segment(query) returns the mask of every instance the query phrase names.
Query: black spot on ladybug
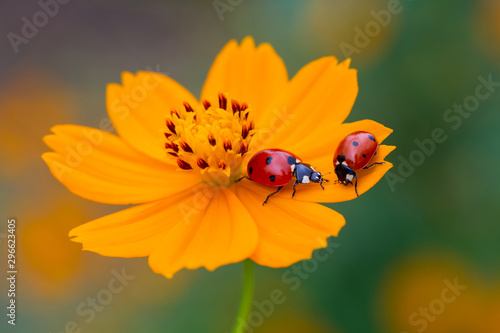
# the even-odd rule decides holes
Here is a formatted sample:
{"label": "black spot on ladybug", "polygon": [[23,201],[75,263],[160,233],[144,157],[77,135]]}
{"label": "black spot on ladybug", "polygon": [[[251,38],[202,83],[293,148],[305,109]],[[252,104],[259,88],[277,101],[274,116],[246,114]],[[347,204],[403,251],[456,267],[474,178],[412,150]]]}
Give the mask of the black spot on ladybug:
{"label": "black spot on ladybug", "polygon": [[296,164],[296,160],[295,157],[291,156],[290,155],[287,159],[287,161],[289,165],[293,165]]}
{"label": "black spot on ladybug", "polygon": [[270,175],[272,176],[269,176],[270,181],[273,182],[275,181],[276,177],[275,175]]}
{"label": "black spot on ladybug", "polygon": [[366,155],[365,154],[361,155],[364,157],[362,158],[366,158]]}
{"label": "black spot on ladybug", "polygon": [[375,141],[375,138],[370,134],[368,134],[368,138],[373,141]]}
{"label": "black spot on ladybug", "polygon": [[253,170],[253,167],[250,167],[248,171],[249,171],[249,174],[252,174]]}
{"label": "black spot on ladybug", "polygon": [[272,156],[268,156],[266,159],[266,164],[269,165],[271,164],[273,157]]}
{"label": "black spot on ladybug", "polygon": [[354,141],[353,144],[353,146],[358,146],[358,142],[356,141]]}

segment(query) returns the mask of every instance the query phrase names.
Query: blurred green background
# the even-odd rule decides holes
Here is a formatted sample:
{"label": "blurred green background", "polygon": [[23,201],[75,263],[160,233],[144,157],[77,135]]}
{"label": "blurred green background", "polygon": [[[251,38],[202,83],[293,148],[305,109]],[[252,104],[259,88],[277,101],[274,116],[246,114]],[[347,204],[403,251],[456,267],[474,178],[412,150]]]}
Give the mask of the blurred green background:
{"label": "blurred green background", "polygon": [[[395,166],[372,190],[355,201],[329,205],[347,218],[339,237],[329,241],[336,247],[327,260],[287,269],[257,268],[256,303],[265,304],[274,289],[283,291],[286,301],[263,315],[249,332],[318,332],[371,333],[404,332],[475,333],[500,331],[500,178],[497,173],[500,162],[500,93],[499,84],[478,88],[483,79],[500,82],[500,1],[383,1],[379,0],[261,1],[68,1],[31,37],[14,47],[8,33],[22,34],[23,16],[31,20],[42,8],[38,1],[1,1],[0,7],[0,150],[2,223],[0,228],[1,270],[6,272],[6,219],[17,218],[18,256],[17,326],[6,325],[6,280],[0,281],[1,332],[121,332],[229,332],[237,310],[241,290],[242,263],[222,267],[213,272],[181,270],[171,281],[150,271],[145,258],[131,259],[109,258],[81,251],[81,245],[69,241],[68,230],[85,222],[116,211],[122,207],[97,204],[75,196],[54,179],[39,156],[47,150],[41,139],[54,124],[72,123],[96,127],[105,116],[105,84],[120,81],[120,72],[151,68],[167,74],[198,95],[214,57],[228,40],[252,35],[257,43],[270,42],[286,63],[290,77],[310,61],[331,54],[342,60],[351,53],[352,67],[358,68],[359,94],[348,121],[371,118],[395,130],[385,143],[398,146],[388,158]],[[433,131],[440,128],[447,139],[426,156],[415,142],[431,140]],[[132,278],[118,294],[106,292],[115,273],[124,271]],[[93,310],[89,304],[96,296],[107,301]],[[465,103],[463,116],[452,110]],[[404,169],[405,161],[413,165],[413,170]],[[484,98],[475,98],[477,88]]]}

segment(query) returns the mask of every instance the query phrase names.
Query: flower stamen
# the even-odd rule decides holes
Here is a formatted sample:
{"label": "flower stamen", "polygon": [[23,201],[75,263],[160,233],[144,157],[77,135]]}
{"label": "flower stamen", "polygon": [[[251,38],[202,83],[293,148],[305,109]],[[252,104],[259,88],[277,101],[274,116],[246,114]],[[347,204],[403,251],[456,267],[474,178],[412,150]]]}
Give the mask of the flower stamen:
{"label": "flower stamen", "polygon": [[173,109],[170,111],[171,116],[175,115],[176,117],[180,119],[179,112],[178,114],[177,110]]}
{"label": "flower stamen", "polygon": [[226,140],[224,140],[223,146],[226,152],[227,152],[227,151],[232,149],[232,147],[231,140],[230,142],[227,138]]}
{"label": "flower stamen", "polygon": [[245,142],[242,142],[240,148],[240,149],[238,153],[242,156],[248,152],[248,147]]}
{"label": "flower stamen", "polygon": [[193,150],[192,149],[186,142],[182,141],[181,140],[180,145],[181,149],[185,151],[186,152],[193,153]]}
{"label": "flower stamen", "polygon": [[187,113],[188,112],[194,112],[194,111],[190,104],[186,102],[184,102],[183,105]]}
{"label": "flower stamen", "polygon": [[242,126],[242,130],[241,134],[243,139],[246,139],[249,133],[249,128],[247,124],[245,122]]}
{"label": "flower stamen", "polygon": [[237,112],[241,113],[241,107],[237,100],[232,99],[231,102],[232,102],[232,106],[233,114]]}
{"label": "flower stamen", "polygon": [[210,144],[210,145],[215,146],[216,144],[216,140],[213,134],[211,132],[208,136],[208,140]]}
{"label": "flower stamen", "polygon": [[[211,102],[204,99],[200,105],[192,105],[186,102],[183,103],[184,110],[178,110],[172,109],[165,122],[167,129],[165,136],[167,140],[165,147],[168,157],[172,156],[173,161],[183,170],[198,171],[203,181],[214,186],[219,185],[227,186],[241,178],[243,159],[249,150],[251,139],[256,132],[254,129],[255,125],[251,117],[251,109],[247,103],[233,99],[229,99],[227,94],[219,93],[217,97],[218,106],[213,106]],[[232,103],[228,108],[228,100]]]}
{"label": "flower stamen", "polygon": [[224,110],[226,110],[227,106],[227,98],[224,93],[220,93],[218,97],[219,99],[219,107]]}
{"label": "flower stamen", "polygon": [[191,165],[185,161],[179,158],[178,160],[177,158],[177,163],[180,168],[186,170],[188,170],[192,169]]}
{"label": "flower stamen", "polygon": [[201,169],[205,169],[209,167],[209,164],[204,160],[200,158],[199,158],[197,162],[197,164]]}
{"label": "flower stamen", "polygon": [[206,111],[207,110],[210,108],[211,104],[208,100],[204,100],[203,103],[203,105]]}
{"label": "flower stamen", "polygon": [[166,125],[168,129],[169,129],[172,134],[177,134],[175,128],[175,126],[172,120],[171,119],[167,119],[166,121]]}

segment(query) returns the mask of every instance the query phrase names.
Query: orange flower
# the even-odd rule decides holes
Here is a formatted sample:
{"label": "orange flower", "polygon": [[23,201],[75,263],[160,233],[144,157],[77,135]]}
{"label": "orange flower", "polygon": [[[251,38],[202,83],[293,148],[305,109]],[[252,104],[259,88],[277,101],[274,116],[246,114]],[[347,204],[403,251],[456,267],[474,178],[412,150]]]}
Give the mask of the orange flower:
{"label": "orange flower", "polygon": [[[216,58],[205,82],[199,101],[177,82],[166,76],[153,72],[126,73],[122,74],[122,85],[110,84],[107,89],[108,114],[119,136],[95,129],[72,125],[61,125],[51,128],[54,133],[43,138],[53,151],[42,156],[56,178],[75,194],[102,203],[139,205],[98,219],[73,229],[70,233],[74,241],[82,243],[84,249],[108,256],[129,257],[149,256],[149,264],[154,271],[170,278],[180,269],[204,267],[212,271],[220,266],[249,258],[262,265],[280,268],[311,257],[313,249],[325,247],[329,236],[336,236],[345,222],[341,214],[315,202],[338,202],[355,198],[354,188],[327,183],[324,191],[316,184],[299,185],[295,198],[291,199],[291,187],[287,186],[264,207],[261,202],[274,189],[246,180],[235,182],[245,174],[245,165],[254,153],[264,148],[281,148],[293,152],[322,172],[333,171],[333,155],[337,145],[345,135],[358,130],[370,131],[381,141],[393,131],[371,120],[342,124],[350,111],[358,92],[356,71],[349,68],[349,60],[339,64],[334,57],[325,57],[308,64],[289,81],[284,63],[268,43],[255,47],[252,37],[246,37],[239,46],[236,41],[230,41]],[[392,165],[388,163],[359,172],[358,190],[360,194],[372,187]],[[374,161],[382,161],[394,147],[381,145]]]}

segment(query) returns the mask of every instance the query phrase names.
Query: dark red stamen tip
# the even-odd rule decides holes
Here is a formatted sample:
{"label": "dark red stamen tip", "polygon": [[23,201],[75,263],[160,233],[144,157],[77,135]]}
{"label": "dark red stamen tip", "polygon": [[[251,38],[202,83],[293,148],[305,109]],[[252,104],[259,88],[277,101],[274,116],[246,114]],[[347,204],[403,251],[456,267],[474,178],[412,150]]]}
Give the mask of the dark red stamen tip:
{"label": "dark red stamen tip", "polygon": [[248,108],[248,104],[245,102],[244,101],[241,105],[241,111],[243,111],[247,109]]}
{"label": "dark red stamen tip", "polygon": [[180,168],[185,170],[189,170],[192,169],[191,165],[183,160],[181,159],[177,159],[177,163]]}
{"label": "dark red stamen tip", "polygon": [[204,105],[205,110],[209,110],[207,109],[210,108],[211,104],[208,100],[204,100],[203,103],[203,107]]}
{"label": "dark red stamen tip", "polygon": [[225,162],[221,160],[218,164],[219,168],[225,169],[227,165],[226,164]]}
{"label": "dark red stamen tip", "polygon": [[226,152],[227,152],[227,151],[232,149],[232,145],[231,140],[230,142],[227,138],[226,140],[224,140],[223,146]]}
{"label": "dark red stamen tip", "polygon": [[178,157],[178,154],[174,152],[169,152],[167,153],[175,157]]}
{"label": "dark red stamen tip", "polygon": [[184,141],[180,142],[180,147],[186,152],[193,153],[193,152],[192,148],[185,142]]}
{"label": "dark red stamen tip", "polygon": [[177,111],[178,110],[173,109],[172,108],[170,112],[171,116],[175,116],[174,115],[178,117],[176,118],[180,118],[180,117]]}
{"label": "dark red stamen tip", "polygon": [[171,144],[171,149],[173,149],[177,154],[179,151],[179,146],[173,142]]}
{"label": "dark red stamen tip", "polygon": [[248,147],[245,142],[242,142],[240,146],[240,149],[239,154],[242,156],[247,153],[248,149]]}
{"label": "dark red stamen tip", "polygon": [[171,133],[176,134],[177,134],[175,128],[175,126],[171,119],[167,119],[166,121],[166,125],[171,132]]}
{"label": "dark red stamen tip", "polygon": [[197,161],[197,165],[202,169],[204,169],[210,166],[208,164],[204,159],[199,158]]}
{"label": "dark red stamen tip", "polygon": [[194,111],[190,104],[186,102],[183,103],[183,104],[186,111],[187,112],[194,112]]}
{"label": "dark red stamen tip", "polygon": [[246,139],[249,133],[249,129],[247,124],[245,122],[242,126],[242,138],[245,139]]}
{"label": "dark red stamen tip", "polygon": [[164,132],[165,137],[168,139],[172,134],[170,133]]}
{"label": "dark red stamen tip", "polygon": [[241,107],[238,101],[237,101],[233,99],[231,101],[233,114],[237,112],[240,112],[241,111]]}
{"label": "dark red stamen tip", "polygon": [[219,107],[224,110],[226,110],[227,106],[227,98],[224,93],[219,93],[218,100],[219,98]]}
{"label": "dark red stamen tip", "polygon": [[213,134],[211,132],[208,137],[208,140],[211,145],[214,146],[216,145],[216,140]]}

